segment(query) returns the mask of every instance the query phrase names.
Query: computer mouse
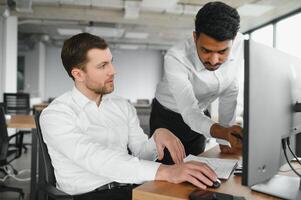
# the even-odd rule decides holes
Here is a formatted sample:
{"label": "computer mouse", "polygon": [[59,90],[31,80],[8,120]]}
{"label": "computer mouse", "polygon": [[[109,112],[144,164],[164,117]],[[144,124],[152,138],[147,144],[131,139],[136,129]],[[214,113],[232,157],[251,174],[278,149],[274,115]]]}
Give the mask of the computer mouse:
{"label": "computer mouse", "polygon": [[207,186],[210,188],[214,188],[215,189],[220,187],[221,183],[221,182],[218,178],[215,182],[214,181],[212,186]]}

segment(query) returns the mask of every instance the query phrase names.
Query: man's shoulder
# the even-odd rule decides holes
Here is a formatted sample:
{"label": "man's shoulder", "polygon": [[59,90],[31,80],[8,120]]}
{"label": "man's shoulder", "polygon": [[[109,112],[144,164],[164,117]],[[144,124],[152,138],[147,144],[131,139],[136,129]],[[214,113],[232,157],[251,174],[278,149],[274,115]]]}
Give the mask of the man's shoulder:
{"label": "man's shoulder", "polygon": [[188,50],[192,49],[191,48],[192,43],[192,39],[190,38],[188,38],[184,40],[173,46],[167,51],[166,55],[177,56],[182,55],[186,55]]}
{"label": "man's shoulder", "polygon": [[72,111],[72,98],[71,91],[69,91],[65,93],[54,99],[43,111],[44,114],[53,111],[57,112],[58,111],[63,111],[65,112]]}

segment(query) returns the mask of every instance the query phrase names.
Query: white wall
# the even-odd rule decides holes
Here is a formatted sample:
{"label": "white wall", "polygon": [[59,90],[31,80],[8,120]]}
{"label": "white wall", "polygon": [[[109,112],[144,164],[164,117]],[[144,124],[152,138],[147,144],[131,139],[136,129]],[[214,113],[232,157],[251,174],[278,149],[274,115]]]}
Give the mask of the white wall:
{"label": "white wall", "polygon": [[154,96],[157,83],[159,82],[162,76],[163,68],[163,56],[160,50],[122,50],[112,49],[113,59],[113,63],[116,69],[117,73],[115,77],[115,94],[126,98],[131,100],[132,102],[136,102],[137,99],[147,99],[151,100]]}
{"label": "white wall", "polygon": [[[114,65],[116,69],[117,73],[115,77],[115,89],[114,94],[118,95],[131,100],[133,103],[139,98],[144,98],[151,100],[154,96],[156,86],[162,75],[163,55],[162,57],[161,51],[155,50],[114,50],[113,48],[112,52],[114,60]],[[71,89],[73,85],[72,79],[68,76],[63,67],[60,56],[61,48],[57,47],[52,47],[46,46],[45,83],[45,97],[55,97]]]}
{"label": "white wall", "polygon": [[45,66],[45,98],[47,99],[50,97],[56,97],[70,90],[73,86],[73,80],[69,77],[62,64],[61,59],[60,52],[61,54],[61,48],[57,47],[49,46],[46,47]]}
{"label": "white wall", "polygon": [[34,49],[30,51],[23,52],[19,52],[19,55],[17,56],[23,56],[25,57],[24,76],[24,92],[29,93],[30,93],[31,97],[35,97],[39,95],[38,91],[39,87],[38,86],[39,68],[38,57],[39,55],[37,45],[35,45]]}

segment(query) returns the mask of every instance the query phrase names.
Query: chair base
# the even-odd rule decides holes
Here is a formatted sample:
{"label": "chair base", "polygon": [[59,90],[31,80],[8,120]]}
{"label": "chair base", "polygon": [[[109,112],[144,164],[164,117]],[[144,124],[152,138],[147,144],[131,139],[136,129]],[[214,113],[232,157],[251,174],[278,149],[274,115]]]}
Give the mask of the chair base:
{"label": "chair base", "polygon": [[2,185],[0,185],[0,192],[14,192],[19,193],[19,196],[21,200],[25,199],[24,198],[24,193],[22,189],[20,188],[13,187]]}

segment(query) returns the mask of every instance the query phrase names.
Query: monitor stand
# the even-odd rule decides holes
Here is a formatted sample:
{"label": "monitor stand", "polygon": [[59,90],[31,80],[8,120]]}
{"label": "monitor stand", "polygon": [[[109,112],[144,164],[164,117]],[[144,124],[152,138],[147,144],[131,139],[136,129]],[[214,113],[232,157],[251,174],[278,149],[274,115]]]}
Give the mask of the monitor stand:
{"label": "monitor stand", "polygon": [[301,181],[300,177],[290,176],[279,175],[275,175],[270,179],[265,182],[255,185],[251,187],[252,190],[264,193],[278,197],[285,199],[300,200],[301,198]]}

